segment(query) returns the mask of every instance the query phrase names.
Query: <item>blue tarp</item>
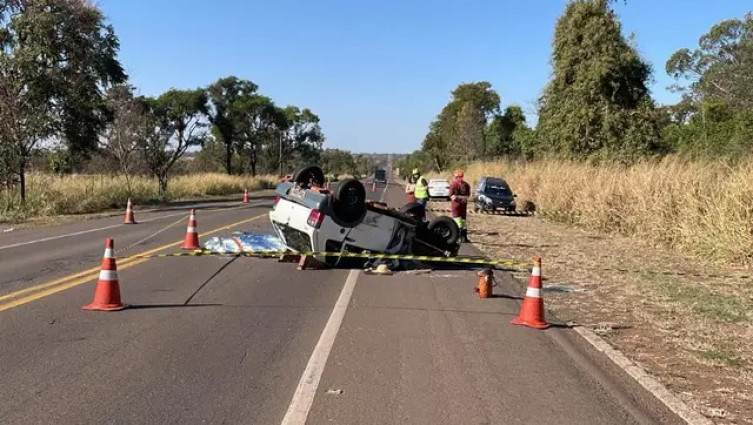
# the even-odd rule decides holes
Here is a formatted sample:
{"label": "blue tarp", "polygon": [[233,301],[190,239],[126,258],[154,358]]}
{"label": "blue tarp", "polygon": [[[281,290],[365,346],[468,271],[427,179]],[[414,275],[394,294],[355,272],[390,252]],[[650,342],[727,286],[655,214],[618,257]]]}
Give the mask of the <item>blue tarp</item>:
{"label": "blue tarp", "polygon": [[215,253],[235,253],[253,251],[284,251],[288,249],[277,236],[268,234],[249,234],[243,233],[232,236],[211,238],[205,242],[204,249],[208,250]]}

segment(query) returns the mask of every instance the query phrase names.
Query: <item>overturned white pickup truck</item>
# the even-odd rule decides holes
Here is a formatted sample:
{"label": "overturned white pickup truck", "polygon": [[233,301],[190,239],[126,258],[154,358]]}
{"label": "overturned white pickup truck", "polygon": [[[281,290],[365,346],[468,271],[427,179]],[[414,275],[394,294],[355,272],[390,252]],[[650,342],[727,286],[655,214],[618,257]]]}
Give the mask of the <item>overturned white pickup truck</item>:
{"label": "overturned white pickup truck", "polygon": [[[385,204],[366,200],[366,192],[362,183],[354,179],[342,181],[332,193],[323,189],[324,175],[320,167],[308,166],[298,171],[290,181],[280,183],[277,188],[275,203],[269,215],[272,226],[279,237],[288,248],[296,251],[382,253],[424,256],[455,256],[459,248],[459,229],[451,218],[442,216],[427,222],[424,207],[415,203],[408,204],[399,210],[390,208]],[[340,258],[335,256],[315,255],[315,259],[335,266]]]}

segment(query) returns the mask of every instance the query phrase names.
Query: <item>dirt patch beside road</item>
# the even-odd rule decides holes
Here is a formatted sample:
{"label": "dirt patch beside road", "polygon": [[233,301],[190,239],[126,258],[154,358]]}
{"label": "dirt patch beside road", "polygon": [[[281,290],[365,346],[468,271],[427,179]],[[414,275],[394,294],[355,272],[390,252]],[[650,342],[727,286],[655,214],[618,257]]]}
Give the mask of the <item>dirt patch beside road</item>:
{"label": "dirt patch beside road", "polygon": [[471,214],[469,218],[470,238],[483,252],[498,258],[528,261],[537,253],[542,255],[546,307],[561,319],[591,327],[611,344],[653,375],[688,404],[718,424],[753,424],[753,271],[704,263],[697,258],[657,248],[628,238],[589,232],[531,217],[514,217]]}

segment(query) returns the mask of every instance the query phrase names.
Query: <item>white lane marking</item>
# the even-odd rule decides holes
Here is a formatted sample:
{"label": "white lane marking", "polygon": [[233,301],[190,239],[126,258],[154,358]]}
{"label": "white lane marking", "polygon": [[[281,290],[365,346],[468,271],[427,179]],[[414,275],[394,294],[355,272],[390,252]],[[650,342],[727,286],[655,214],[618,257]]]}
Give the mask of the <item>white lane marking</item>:
{"label": "white lane marking", "polygon": [[[98,228],[85,230],[66,234],[48,237],[30,241],[23,242],[2,246],[0,246],[0,250],[10,249],[22,246],[45,242],[85,234],[106,230],[122,226],[125,224],[119,223],[117,224],[111,225]],[[143,223],[186,214],[183,212],[179,213],[172,214],[141,220],[137,223]],[[255,204],[249,204],[248,207],[254,207],[264,204],[262,203]]]}
{"label": "white lane marking", "polygon": [[339,297],[302,376],[286,414],[281,423],[283,425],[304,425],[311,407],[326,363],[350,301],[357,279],[360,274],[360,270],[351,270]]}
{"label": "white lane marking", "polygon": [[388,183],[386,183],[384,188],[379,200],[379,202],[384,202],[384,198],[386,194],[387,188],[389,187]]}

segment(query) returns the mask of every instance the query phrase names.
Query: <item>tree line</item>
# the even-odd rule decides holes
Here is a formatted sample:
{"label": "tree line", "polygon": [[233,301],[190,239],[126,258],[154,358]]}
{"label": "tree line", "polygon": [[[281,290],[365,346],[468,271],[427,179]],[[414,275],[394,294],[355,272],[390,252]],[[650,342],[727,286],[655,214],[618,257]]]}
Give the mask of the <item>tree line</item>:
{"label": "tree line", "polygon": [[511,105],[502,110],[499,95],[487,81],[460,84],[451,94],[451,99],[432,122],[420,148],[398,164],[404,170],[415,168],[440,171],[477,160],[503,157],[518,160],[554,157],[594,161],[619,161],[625,163],[672,154],[678,154],[696,158],[719,158],[737,160],[753,151],[753,14],[726,20],[715,25],[699,39],[698,47],[680,49],[667,60],[664,71],[678,82],[671,89],[683,94],[676,105],[658,106],[651,96],[648,86],[654,70],[638,53],[632,37],[626,38],[609,0],[572,0],[556,23],[551,54],[553,74],[538,100],[538,121],[535,127],[527,125],[525,115],[519,106]]}
{"label": "tree line", "polygon": [[325,160],[334,172],[345,174],[368,173],[369,161],[345,151],[322,149],[325,139],[318,116],[308,108],[276,105],[271,98],[260,93],[256,83],[233,76],[221,78],[205,87],[193,89],[171,89],[157,96],[140,96],[130,83],[118,56],[120,44],[114,28],[108,24],[99,8],[87,0],[0,0],[0,184],[7,192],[16,191],[22,200],[26,200],[26,176],[30,167],[63,174],[93,170],[119,173],[125,176],[130,192],[130,178],[136,174],[150,174],[159,182],[160,193],[165,193],[170,175],[188,168],[184,156],[191,155],[191,166],[198,171],[213,171],[231,174],[288,173],[300,165]]}

